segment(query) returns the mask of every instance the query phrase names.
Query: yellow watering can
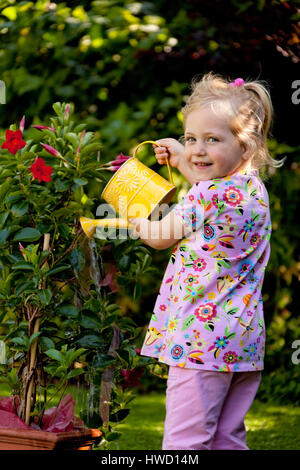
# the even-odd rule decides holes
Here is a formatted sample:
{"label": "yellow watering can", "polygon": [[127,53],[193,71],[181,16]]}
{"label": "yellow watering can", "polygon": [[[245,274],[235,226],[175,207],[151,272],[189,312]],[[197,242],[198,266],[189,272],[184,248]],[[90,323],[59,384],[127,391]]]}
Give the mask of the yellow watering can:
{"label": "yellow watering can", "polygon": [[144,144],[149,143],[159,146],[155,141],[144,141],[135,148],[134,156],[125,161],[110,180],[102,192],[101,197],[108,203],[120,214],[121,218],[103,219],[92,219],[81,217],[80,222],[85,234],[90,238],[92,238],[97,227],[124,228],[131,228],[135,227],[127,221],[130,218],[140,217],[147,218],[151,216],[153,221],[158,213],[158,206],[163,203],[168,204],[172,199],[176,191],[176,186],[174,185],[169,162],[167,158],[167,164],[170,182],[140,162],[136,157],[138,149]]}

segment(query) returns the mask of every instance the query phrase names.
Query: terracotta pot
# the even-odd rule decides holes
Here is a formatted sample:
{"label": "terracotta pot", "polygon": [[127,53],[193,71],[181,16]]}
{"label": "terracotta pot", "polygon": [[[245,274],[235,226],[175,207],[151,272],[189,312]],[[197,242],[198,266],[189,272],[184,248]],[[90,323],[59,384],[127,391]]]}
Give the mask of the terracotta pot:
{"label": "terracotta pot", "polygon": [[0,450],[91,450],[94,443],[99,439],[102,433],[99,429],[90,429],[78,428],[68,432],[51,433],[51,432],[32,430],[9,428],[0,428]]}

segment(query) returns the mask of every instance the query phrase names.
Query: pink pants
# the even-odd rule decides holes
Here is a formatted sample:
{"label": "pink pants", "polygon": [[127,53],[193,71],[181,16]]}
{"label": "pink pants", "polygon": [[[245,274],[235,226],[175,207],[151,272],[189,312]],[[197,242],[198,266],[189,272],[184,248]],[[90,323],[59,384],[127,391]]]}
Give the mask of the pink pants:
{"label": "pink pants", "polygon": [[220,372],[181,368],[169,366],[169,373],[167,382],[166,401],[166,412],[162,450],[226,450],[249,450],[246,444],[246,431],[244,423],[244,418],[254,400],[261,378],[261,371],[241,372]]}

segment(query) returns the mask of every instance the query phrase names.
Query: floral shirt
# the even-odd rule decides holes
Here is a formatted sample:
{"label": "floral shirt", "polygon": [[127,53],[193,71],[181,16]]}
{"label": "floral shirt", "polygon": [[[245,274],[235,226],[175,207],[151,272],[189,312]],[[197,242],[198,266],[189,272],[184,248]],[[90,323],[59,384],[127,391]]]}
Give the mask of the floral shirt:
{"label": "floral shirt", "polygon": [[159,362],[179,367],[230,372],[235,371],[250,371],[263,369],[265,341],[265,329],[262,298],[261,292],[265,270],[270,254],[271,224],[267,191],[257,171],[243,171],[226,177],[195,183],[186,195],[174,206],[175,213],[189,230],[188,235],[176,244],[169,260],[141,352],[142,355],[158,358]]}

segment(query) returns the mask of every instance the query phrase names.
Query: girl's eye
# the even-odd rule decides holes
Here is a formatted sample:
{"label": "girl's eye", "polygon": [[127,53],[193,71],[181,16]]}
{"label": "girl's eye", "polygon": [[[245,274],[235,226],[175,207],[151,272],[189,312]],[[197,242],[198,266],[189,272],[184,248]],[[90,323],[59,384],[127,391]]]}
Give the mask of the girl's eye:
{"label": "girl's eye", "polygon": [[187,137],[186,139],[185,137],[185,142],[191,142],[195,141],[195,138],[193,137]]}
{"label": "girl's eye", "polygon": [[214,137],[208,137],[208,141],[215,142],[213,141],[218,141],[218,139]]}

